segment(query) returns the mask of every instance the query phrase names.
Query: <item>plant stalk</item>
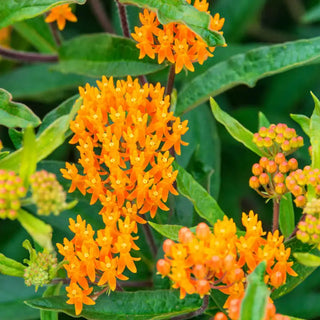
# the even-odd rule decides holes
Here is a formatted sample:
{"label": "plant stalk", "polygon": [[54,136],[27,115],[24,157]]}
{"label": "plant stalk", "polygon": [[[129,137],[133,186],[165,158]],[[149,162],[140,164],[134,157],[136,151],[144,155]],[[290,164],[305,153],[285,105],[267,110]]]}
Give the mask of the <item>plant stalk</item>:
{"label": "plant stalk", "polygon": [[108,33],[114,34],[115,32],[111,23],[108,17],[105,12],[105,10],[101,1],[99,0],[89,0],[88,2],[90,6],[92,11],[103,30]]}
{"label": "plant stalk", "polygon": [[0,55],[4,58],[6,59],[19,61],[24,62],[40,62],[44,63],[49,62],[57,62],[58,60],[58,55],[52,54],[42,54],[38,53],[21,51],[17,51],[12,49],[8,49],[1,46],[0,47]]}
{"label": "plant stalk", "polygon": [[279,229],[279,203],[280,205],[279,199],[275,198],[273,200],[273,219],[272,232],[274,232]]}
{"label": "plant stalk", "polygon": [[168,76],[167,84],[165,92],[165,95],[169,95],[171,96],[174,86],[175,74],[175,64],[172,64],[170,67],[169,73]]}

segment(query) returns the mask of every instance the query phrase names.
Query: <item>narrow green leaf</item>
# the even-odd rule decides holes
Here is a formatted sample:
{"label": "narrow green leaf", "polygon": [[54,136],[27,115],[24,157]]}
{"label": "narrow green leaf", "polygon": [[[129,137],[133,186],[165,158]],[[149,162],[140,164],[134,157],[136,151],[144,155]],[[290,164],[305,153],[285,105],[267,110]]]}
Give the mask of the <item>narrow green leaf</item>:
{"label": "narrow green leaf", "polygon": [[304,132],[309,136],[310,136],[310,118],[307,117],[307,116],[299,114],[290,114],[290,116],[294,121],[298,123]]}
{"label": "narrow green leaf", "polygon": [[182,23],[186,25],[201,37],[209,46],[213,46],[224,45],[225,41],[223,37],[219,32],[213,31],[209,29],[210,20],[210,16],[205,12],[201,12],[188,3],[184,0],[119,0],[123,3],[133,4],[142,7],[147,7],[147,8],[157,12],[158,18],[162,24],[166,24],[172,22],[177,22]]}
{"label": "narrow green leaf", "polygon": [[52,230],[51,226],[24,210],[20,209],[18,212],[17,218],[21,224],[24,228],[30,235],[40,246],[49,250],[50,251],[54,251],[51,240],[52,238]]}
{"label": "narrow green leaf", "polygon": [[[149,221],[148,222],[151,226],[153,228],[163,236],[172,240],[177,241],[179,240],[178,235],[181,228],[185,226],[179,225],[175,225],[159,224]],[[196,227],[191,227],[193,228],[188,228],[193,232],[195,232]]]}
{"label": "narrow green leaf", "polygon": [[[61,117],[56,120],[44,130],[41,134],[36,140],[35,146],[37,150],[37,162],[45,158],[65,141],[65,134],[69,128],[70,121],[74,116],[81,104],[80,98],[74,105],[70,114]],[[3,159],[0,160],[0,167],[6,170],[12,170],[18,172],[21,162],[23,149],[19,149]]]}
{"label": "narrow green leaf", "polygon": [[291,193],[287,193],[281,198],[279,212],[279,219],[280,229],[285,238],[288,238],[292,233],[295,227],[294,208],[293,209],[292,197]]}
{"label": "narrow green leaf", "polygon": [[53,69],[65,73],[72,73],[94,77],[100,77],[104,75],[108,77],[123,77],[129,75],[134,76],[151,73],[163,69],[166,65],[159,65],[157,61],[149,58],[139,60],[139,50],[133,40],[109,34],[91,34],[79,36],[71,40],[64,42],[59,49],[59,62]]}
{"label": "narrow green leaf", "polygon": [[14,127],[25,128],[29,125],[36,127],[42,122],[40,120],[25,104],[12,102],[12,97],[10,93],[5,90],[0,88],[0,124],[10,128]]}
{"label": "narrow green leaf", "polygon": [[315,104],[315,107],[312,115],[310,119],[310,140],[312,148],[312,167],[315,168],[320,168],[320,102],[316,96],[311,92],[311,94]]}
{"label": "narrow green leaf", "polygon": [[212,111],[217,121],[224,125],[227,130],[234,139],[240,142],[246,146],[246,147],[260,156],[264,156],[263,152],[258,147],[253,141],[253,133],[240,124],[237,120],[233,118],[221,109],[220,108],[213,98],[211,98],[210,101]]}
{"label": "narrow green leaf", "polygon": [[301,21],[305,23],[312,23],[320,21],[320,4],[317,4],[309,10],[302,16]]}
{"label": "narrow green leaf", "polygon": [[[156,290],[154,291],[120,292],[113,292],[109,295],[103,295],[98,298],[95,306],[84,306],[81,316],[88,319],[97,320],[123,320],[127,319],[140,320],[154,320],[167,319],[199,309],[202,304],[202,299],[197,295],[187,295],[185,299],[179,299],[179,293],[175,290]],[[57,296],[54,297],[34,299],[26,301],[29,306],[46,310],[52,310],[62,312],[74,316],[74,306],[66,303],[66,296]]]}
{"label": "narrow green leaf", "polygon": [[53,37],[48,23],[45,22],[43,17],[36,17],[36,18],[24,21],[18,22],[13,25],[14,29],[23,37],[28,41],[37,49],[41,52],[46,53],[51,53],[56,52],[56,45],[53,39]]}
{"label": "narrow green leaf", "polygon": [[3,151],[5,152],[0,152],[0,160],[4,158],[9,155],[9,151]]}
{"label": "narrow green leaf", "polygon": [[0,253],[0,273],[11,276],[22,277],[23,277],[24,273],[25,266],[15,260],[11,259]]}
{"label": "narrow green leaf", "polygon": [[[51,286],[50,286],[46,289],[43,295],[43,297],[48,297],[55,296],[59,295],[62,284],[62,282],[61,282],[55,285]],[[52,311],[40,310],[40,319],[43,320],[58,320],[58,313],[54,311]]]}
{"label": "narrow green leaf", "polygon": [[[271,296],[272,299],[276,299],[286,294],[292,290],[307,278],[316,268],[303,265],[293,258],[294,263],[292,267],[298,276],[294,277],[289,275],[287,279],[285,284],[274,291]],[[295,238],[293,238],[285,243],[286,248],[291,248],[291,256],[294,257],[295,253],[308,253],[313,254],[320,257],[320,251],[312,246],[303,243]]]}
{"label": "narrow green leaf", "polygon": [[294,256],[300,264],[310,267],[319,267],[320,265],[320,257],[309,253],[304,253],[300,252],[298,253],[294,253]]}
{"label": "narrow green leaf", "polygon": [[35,130],[31,127],[27,127],[24,132],[23,139],[23,146],[21,158],[21,163],[19,172],[19,176],[20,176],[26,189],[28,189],[30,176],[36,171],[37,159],[36,137],[34,131]]}
{"label": "narrow green leaf", "polygon": [[36,0],[38,1],[32,0],[15,1],[9,0],[0,0],[0,28],[7,27],[5,26],[11,25],[16,22],[32,18],[45,12],[49,10],[58,5],[69,3],[73,3],[84,4],[87,0]]}
{"label": "narrow green leaf", "polygon": [[193,204],[196,211],[201,217],[205,219],[212,225],[219,219],[222,220],[225,214],[219,206],[217,202],[214,198],[210,196],[208,192],[187,172],[182,167],[175,163],[174,166],[179,172],[177,178],[177,183],[179,192],[184,196],[190,200]]}
{"label": "narrow green leaf", "polygon": [[269,121],[263,112],[259,111],[258,115],[259,119],[259,128],[264,127],[268,127],[270,126],[270,122]]}
{"label": "narrow green leaf", "polygon": [[241,305],[240,314],[240,320],[259,320],[264,319],[267,304],[270,293],[264,281],[264,277],[266,268],[266,261],[262,261],[248,277],[248,283],[244,298]]}
{"label": "narrow green leaf", "polygon": [[[0,75],[0,86],[10,92],[15,99],[25,99],[34,101],[38,101],[42,103],[50,103],[64,99],[69,91],[74,91],[79,85],[83,85],[87,82],[89,82],[87,77],[78,75],[69,74],[67,75],[51,70],[53,64],[45,64],[24,65]],[[21,79],[28,79],[28,81],[21,81]]]}
{"label": "narrow green leaf", "polygon": [[320,58],[320,37],[295,41],[276,45],[260,47],[249,51],[244,54],[239,54],[232,57],[225,61],[216,64],[198,76],[187,82],[179,92],[176,113],[178,116],[186,112],[212,97],[216,96],[221,93],[240,84],[246,84],[251,87],[260,79],[314,62]]}

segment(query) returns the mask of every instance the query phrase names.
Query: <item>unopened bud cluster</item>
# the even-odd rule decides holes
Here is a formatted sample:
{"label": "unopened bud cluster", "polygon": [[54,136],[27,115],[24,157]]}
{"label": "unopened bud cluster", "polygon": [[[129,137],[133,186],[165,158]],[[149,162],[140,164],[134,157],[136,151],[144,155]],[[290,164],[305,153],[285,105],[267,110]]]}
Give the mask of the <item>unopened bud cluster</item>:
{"label": "unopened bud cluster", "polygon": [[38,211],[38,215],[49,215],[51,212],[55,215],[61,214],[59,213],[64,210],[66,206],[66,194],[62,187],[57,180],[55,174],[47,172],[48,171],[42,170],[33,174],[30,179],[32,191],[32,201],[36,204]]}
{"label": "unopened bud cluster", "polygon": [[295,197],[294,201],[297,207],[303,208],[306,203],[306,194],[308,185],[311,185],[315,190],[316,197],[320,197],[320,170],[317,168],[313,169],[309,166],[305,166],[303,170],[301,169],[296,170],[290,173],[285,182],[288,189]]}
{"label": "unopened bud cluster", "polygon": [[290,154],[299,148],[303,146],[304,142],[302,137],[297,135],[295,129],[289,127],[285,124],[280,123],[276,125],[272,123],[269,128],[263,127],[260,128],[258,133],[254,133],[253,141],[256,145],[269,155],[272,156],[280,152],[284,153],[286,155]]}
{"label": "unopened bud cluster", "polygon": [[43,253],[39,252],[29,260],[24,261],[28,263],[28,267],[25,269],[24,274],[25,284],[28,286],[34,285],[36,287],[36,291],[40,285],[40,287],[47,284],[52,280],[55,275],[57,268],[57,259],[54,255],[44,251]]}
{"label": "unopened bud cluster", "polygon": [[0,218],[4,219],[7,218],[12,219],[12,220],[16,218],[21,205],[20,199],[24,197],[26,193],[26,189],[23,185],[22,179],[18,176],[15,172],[11,171],[0,170]]}
{"label": "unopened bud cluster", "polygon": [[305,205],[304,212],[306,216],[304,221],[300,221],[298,225],[297,238],[304,243],[308,243],[316,246],[320,251],[320,199],[314,198]]}
{"label": "unopened bud cluster", "polygon": [[[219,312],[215,315],[214,320],[226,320],[230,319],[232,320],[236,320],[240,319],[240,314],[241,304],[243,300],[243,298],[234,298],[229,301],[227,308],[228,318],[224,313],[220,312]],[[291,319],[287,316],[279,314],[276,313],[276,309],[274,304],[272,300],[269,297],[269,300],[267,304],[265,316],[262,320],[289,320]]]}
{"label": "unopened bud cluster", "polygon": [[266,157],[262,157],[259,162],[260,163],[256,163],[252,166],[252,170],[253,176],[249,180],[249,186],[257,191],[262,197],[268,198],[279,197],[288,192],[285,182],[286,177],[289,172],[297,169],[298,163],[296,159],[294,158],[287,160],[283,153],[277,153],[271,160]]}

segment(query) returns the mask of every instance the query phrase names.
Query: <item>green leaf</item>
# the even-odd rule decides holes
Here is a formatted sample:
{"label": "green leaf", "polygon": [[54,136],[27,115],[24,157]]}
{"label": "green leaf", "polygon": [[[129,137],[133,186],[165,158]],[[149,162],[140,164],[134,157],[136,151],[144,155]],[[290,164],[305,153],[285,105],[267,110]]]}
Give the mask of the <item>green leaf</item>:
{"label": "green leaf", "polygon": [[212,225],[219,219],[222,220],[225,214],[224,213],[219,206],[217,202],[214,198],[210,196],[208,192],[187,172],[182,167],[175,163],[174,166],[179,172],[177,178],[177,184],[179,192],[184,196],[190,200],[193,204],[196,211],[201,217],[205,219]]}
{"label": "green leaf", "polygon": [[[79,85],[82,85],[88,82],[88,77],[70,74],[67,75],[51,70],[52,64],[45,64],[38,64],[21,66],[1,75],[0,76],[0,87],[4,88],[12,94],[15,99],[26,99],[43,103],[47,102],[49,103],[57,101],[65,98],[70,90],[74,91]],[[28,81],[21,81],[21,79],[28,79]]]}
{"label": "green leaf", "polygon": [[21,158],[21,163],[19,172],[19,176],[20,176],[26,189],[28,189],[30,176],[36,171],[37,161],[37,157],[36,138],[33,127],[27,127],[24,132],[23,139],[23,146]]}
{"label": "green leaf", "polygon": [[[271,296],[272,299],[276,299],[286,294],[292,290],[307,278],[316,268],[314,267],[310,267],[303,265],[293,258],[294,265],[293,263],[292,269],[299,275],[295,277],[291,276],[288,276],[285,284],[274,291]],[[312,246],[303,243],[295,238],[293,238],[285,243],[286,248],[291,248],[291,256],[294,257],[295,253],[308,253],[313,254],[320,257],[320,251]]]}
{"label": "green leaf", "polygon": [[49,250],[50,251],[54,251],[51,240],[52,238],[52,227],[41,220],[22,209],[19,209],[17,217],[18,220],[24,228],[30,235],[40,246]]}
{"label": "green leaf", "polygon": [[[55,285],[51,286],[50,286],[46,289],[43,295],[43,297],[48,297],[55,296],[59,295],[62,284],[62,282],[61,282]],[[58,320],[58,313],[54,311],[52,311],[40,310],[40,319],[43,320]]]}
{"label": "green leaf", "polygon": [[[80,98],[74,105],[70,114],[61,117],[56,120],[44,130],[41,134],[36,140],[35,146],[37,151],[37,162],[38,162],[46,157],[65,141],[65,134],[69,128],[69,123],[79,108],[81,104]],[[21,163],[22,157],[23,149],[19,149],[6,157],[0,160],[0,167],[6,170],[18,171]]]}
{"label": "green leaf", "polygon": [[301,21],[305,23],[312,23],[320,21],[320,4],[317,4],[309,10],[302,16]]}
{"label": "green leaf", "polygon": [[320,168],[320,102],[316,96],[311,92],[315,105],[315,107],[312,115],[310,119],[310,140],[312,148],[312,167],[315,168]]}
{"label": "green leaf", "polygon": [[59,49],[59,62],[53,69],[65,73],[72,73],[94,77],[100,77],[104,75],[108,77],[123,77],[129,75],[134,76],[151,73],[163,69],[165,65],[159,65],[158,62],[149,58],[141,60],[139,60],[139,51],[136,47],[136,44],[133,40],[109,34],[92,34],[79,36],[71,40],[64,42]]}
{"label": "green leaf", "polygon": [[[66,116],[64,115],[69,115],[72,110],[73,106],[78,98],[80,98],[78,94],[72,97],[71,97],[63,102],[57,107],[48,113],[43,119],[42,124],[41,124],[37,133],[38,136],[55,121],[61,117]],[[68,130],[65,135],[68,136],[72,133]]]}
{"label": "green leaf", "polygon": [[0,125],[3,125],[9,128],[17,127],[21,128],[25,128],[29,125],[36,127],[42,122],[40,120],[25,104],[12,102],[12,97],[10,93],[5,90],[0,88]]}
{"label": "green leaf", "polygon": [[234,139],[240,142],[246,146],[246,147],[260,156],[264,156],[264,154],[253,141],[253,133],[240,124],[237,120],[233,118],[221,109],[220,108],[213,98],[211,98],[210,101],[212,111],[217,121],[224,125],[227,130]]}
{"label": "green leaf", "polygon": [[120,2],[125,3],[137,5],[141,7],[146,7],[151,10],[157,12],[158,19],[162,24],[166,24],[172,22],[177,22],[185,24],[187,26],[200,36],[209,46],[213,46],[224,45],[225,41],[223,37],[220,33],[208,29],[210,22],[210,15],[205,12],[201,12],[188,3],[184,0],[120,0]]}
{"label": "green leaf", "polygon": [[[202,299],[197,295],[187,295],[185,299],[179,299],[179,291],[171,290],[163,290],[149,291],[128,292],[111,292],[110,295],[104,295],[99,297],[94,306],[88,306],[84,305],[81,315],[82,317],[94,320],[123,320],[127,319],[140,320],[155,320],[166,319],[199,309],[202,304]],[[46,310],[52,310],[66,313],[74,317],[74,306],[66,303],[66,296],[57,296],[54,297],[34,299],[26,301],[29,306]]]}
{"label": "green leaf", "polygon": [[23,132],[15,129],[13,128],[9,128],[8,133],[11,140],[15,148],[17,149],[21,148],[22,144],[23,136]]}
{"label": "green leaf", "polygon": [[16,22],[32,18],[45,12],[49,10],[58,5],[69,3],[73,3],[84,4],[87,0],[58,0],[24,0],[20,1],[4,0],[0,0],[0,28],[7,27],[5,26],[11,25]]}
{"label": "green leaf", "polygon": [[262,261],[248,277],[248,283],[246,291],[241,306],[240,312],[240,316],[239,320],[259,320],[264,319],[267,304],[270,293],[264,281],[264,277],[266,268],[266,261]]}
{"label": "green leaf", "polygon": [[[178,235],[181,228],[185,226],[179,225],[173,225],[163,224],[159,224],[149,221],[148,222],[151,226],[153,228],[163,236],[172,240],[177,241],[179,240]],[[193,232],[195,232],[196,227],[191,227],[193,228],[188,228]]]}
{"label": "green leaf", "polygon": [[304,40],[300,40],[276,45],[260,47],[249,51],[244,54],[235,55],[227,60],[214,65],[198,76],[187,82],[183,88],[179,91],[176,114],[179,115],[186,112],[212,97],[216,96],[223,92],[240,84],[246,84],[251,87],[260,79],[295,68],[314,62],[320,58],[320,37]]}
{"label": "green leaf", "polygon": [[259,111],[258,115],[259,121],[259,128],[264,127],[268,127],[270,126],[270,122],[269,121],[263,112]]}
{"label": "green leaf", "polygon": [[292,233],[295,227],[294,208],[293,209],[292,197],[291,193],[287,193],[282,197],[280,201],[279,212],[279,219],[280,229],[285,238],[288,238]]}
{"label": "green leaf", "polygon": [[298,253],[294,253],[294,256],[300,264],[310,267],[319,267],[320,265],[320,257],[318,256],[313,255],[309,253],[304,253],[300,252]]}
{"label": "green leaf", "polygon": [[302,130],[309,136],[310,136],[310,118],[307,117],[307,116],[299,114],[290,114],[290,117],[301,126]]}
{"label": "green leaf", "polygon": [[23,277],[24,273],[25,266],[15,260],[11,259],[0,253],[0,273],[11,276],[22,277]]}
{"label": "green leaf", "polygon": [[49,24],[45,22],[43,17],[36,17],[36,18],[28,20],[15,23],[13,27],[18,33],[28,41],[37,49],[41,52],[46,53],[51,53],[56,52],[56,45],[50,30]]}

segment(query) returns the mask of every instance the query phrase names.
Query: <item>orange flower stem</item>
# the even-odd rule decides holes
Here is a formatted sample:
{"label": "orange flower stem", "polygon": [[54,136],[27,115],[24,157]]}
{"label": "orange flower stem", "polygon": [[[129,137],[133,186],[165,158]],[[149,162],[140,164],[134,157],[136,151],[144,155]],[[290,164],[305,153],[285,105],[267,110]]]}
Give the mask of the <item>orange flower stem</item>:
{"label": "orange flower stem", "polygon": [[279,203],[280,199],[276,198],[274,198],[273,201],[273,222],[272,231],[274,232],[279,229]]}
{"label": "orange flower stem", "polygon": [[147,242],[149,246],[151,252],[154,257],[156,257],[158,249],[155,242],[152,232],[148,223],[144,224],[142,226],[146,239]]}
{"label": "orange flower stem", "polygon": [[108,33],[114,34],[115,32],[111,23],[108,17],[105,12],[105,8],[103,6],[102,2],[99,0],[89,0],[88,2],[90,6],[92,11],[103,30]]}
{"label": "orange flower stem", "polygon": [[[130,38],[130,32],[128,20],[127,16],[126,9],[125,5],[121,4],[118,0],[116,0],[116,3],[118,7],[121,24],[123,35],[128,38]],[[148,82],[146,77],[143,75],[141,75],[138,77],[142,85],[143,85]]]}
{"label": "orange flower stem", "polygon": [[179,320],[190,319],[194,317],[198,316],[204,313],[207,308],[209,304],[209,295],[205,295],[203,298],[203,302],[201,307],[198,310],[190,312],[190,313],[185,314],[170,318],[172,319],[170,320]]}
{"label": "orange flower stem", "polygon": [[43,54],[30,52],[18,51],[12,49],[8,49],[1,46],[0,47],[0,55],[4,58],[11,60],[15,60],[23,62],[44,62],[42,63],[49,62],[57,62],[58,60],[58,55],[52,54]]}
{"label": "orange flower stem", "polygon": [[[48,23],[50,31],[51,31],[53,37],[55,42],[56,42],[57,46],[60,46],[61,44],[61,39],[60,34],[55,23]],[[48,15],[48,14],[49,13],[45,14]]]}
{"label": "orange flower stem", "polygon": [[167,84],[165,92],[165,95],[169,95],[171,96],[174,86],[175,74],[175,64],[172,64],[169,71]]}

